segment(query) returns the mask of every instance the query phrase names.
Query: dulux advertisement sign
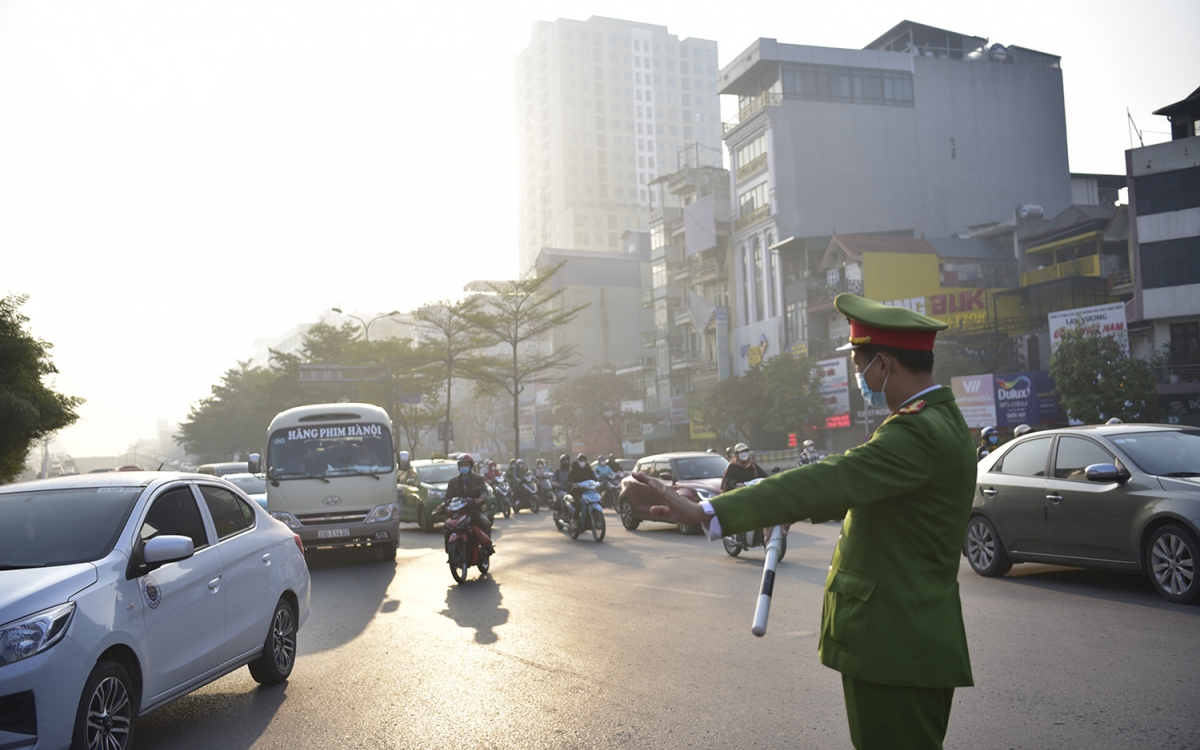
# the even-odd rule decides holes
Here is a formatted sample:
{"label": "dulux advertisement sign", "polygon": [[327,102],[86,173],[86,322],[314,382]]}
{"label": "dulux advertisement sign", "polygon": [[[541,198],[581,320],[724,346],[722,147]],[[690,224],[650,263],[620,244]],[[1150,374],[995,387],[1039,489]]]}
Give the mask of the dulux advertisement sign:
{"label": "dulux advertisement sign", "polygon": [[969,427],[976,430],[985,426],[1012,427],[1021,424],[1034,424],[1060,421],[1058,399],[1053,380],[1046,371],[1003,373],[952,378],[952,388]]}

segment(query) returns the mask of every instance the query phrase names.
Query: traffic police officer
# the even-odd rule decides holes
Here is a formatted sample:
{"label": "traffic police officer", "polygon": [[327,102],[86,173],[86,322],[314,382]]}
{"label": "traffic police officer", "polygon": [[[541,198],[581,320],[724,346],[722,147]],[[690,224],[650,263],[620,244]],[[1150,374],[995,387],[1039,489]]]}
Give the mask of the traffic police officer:
{"label": "traffic police officer", "polygon": [[819,652],[821,663],[841,672],[851,738],[856,748],[940,748],[947,729],[954,688],[973,685],[957,580],[960,554],[973,497],[976,468],[970,432],[949,388],[936,385],[932,373],[934,339],[947,324],[900,307],[890,307],[853,295],[837,295],[834,307],[851,321],[849,348],[866,402],[893,410],[866,443],[838,456],[788,471],[696,505],[649,476],[635,475],[621,494],[634,502],[652,505],[652,513],[685,524],[703,523],[710,538],[810,518],[813,524],[845,517],[826,581]]}

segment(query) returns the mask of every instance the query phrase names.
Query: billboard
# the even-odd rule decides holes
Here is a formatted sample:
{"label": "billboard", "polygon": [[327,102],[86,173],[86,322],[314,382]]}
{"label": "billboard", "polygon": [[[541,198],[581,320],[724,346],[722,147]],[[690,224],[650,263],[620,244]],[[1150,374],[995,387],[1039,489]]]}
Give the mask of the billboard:
{"label": "billboard", "polygon": [[1055,351],[1063,331],[1080,326],[1087,334],[1104,335],[1112,337],[1120,344],[1125,354],[1129,355],[1129,344],[1124,302],[1107,304],[1048,313],[1048,320],[1051,339],[1051,352]]}
{"label": "billboard", "polygon": [[951,386],[959,408],[969,428],[978,429],[987,426],[996,425],[997,410],[993,374],[988,374],[953,377]]}
{"label": "billboard", "polygon": [[991,375],[978,375],[952,378],[952,387],[959,407],[970,429],[978,429],[986,426],[1011,427],[1021,424],[1031,425],[1061,421],[1058,398],[1053,380],[1045,370]]}
{"label": "billboard", "polygon": [[850,413],[847,356],[835,359],[822,360],[816,363],[820,377],[819,391],[823,402],[829,411],[826,421],[826,428],[839,428],[850,427]]}

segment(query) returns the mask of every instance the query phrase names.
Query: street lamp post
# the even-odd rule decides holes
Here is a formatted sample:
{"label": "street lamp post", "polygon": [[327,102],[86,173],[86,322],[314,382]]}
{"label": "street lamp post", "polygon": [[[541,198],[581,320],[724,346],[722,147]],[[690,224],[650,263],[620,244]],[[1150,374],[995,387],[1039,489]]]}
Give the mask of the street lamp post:
{"label": "street lamp post", "polygon": [[388,313],[377,316],[369,321],[364,321],[361,317],[348,313],[344,313],[339,307],[332,307],[332,311],[355,319],[363,326],[364,332],[364,340],[369,342],[369,326],[374,322],[381,319],[391,317],[400,314],[399,310],[394,310]]}

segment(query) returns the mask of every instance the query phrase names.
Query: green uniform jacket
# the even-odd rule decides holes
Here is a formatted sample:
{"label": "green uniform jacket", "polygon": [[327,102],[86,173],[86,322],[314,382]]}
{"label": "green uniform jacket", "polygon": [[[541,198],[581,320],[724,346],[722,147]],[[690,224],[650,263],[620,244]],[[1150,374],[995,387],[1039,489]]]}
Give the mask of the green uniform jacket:
{"label": "green uniform jacket", "polygon": [[825,461],[788,470],[754,485],[724,493],[711,501],[723,533],[730,534],[809,518],[814,523],[845,517],[826,582],[819,652],[822,663],[848,676],[881,684],[922,687],[973,686],[957,581],[960,555],[975,488],[976,466],[973,441],[950,388],[941,387],[897,410],[882,423],[867,443]]}

